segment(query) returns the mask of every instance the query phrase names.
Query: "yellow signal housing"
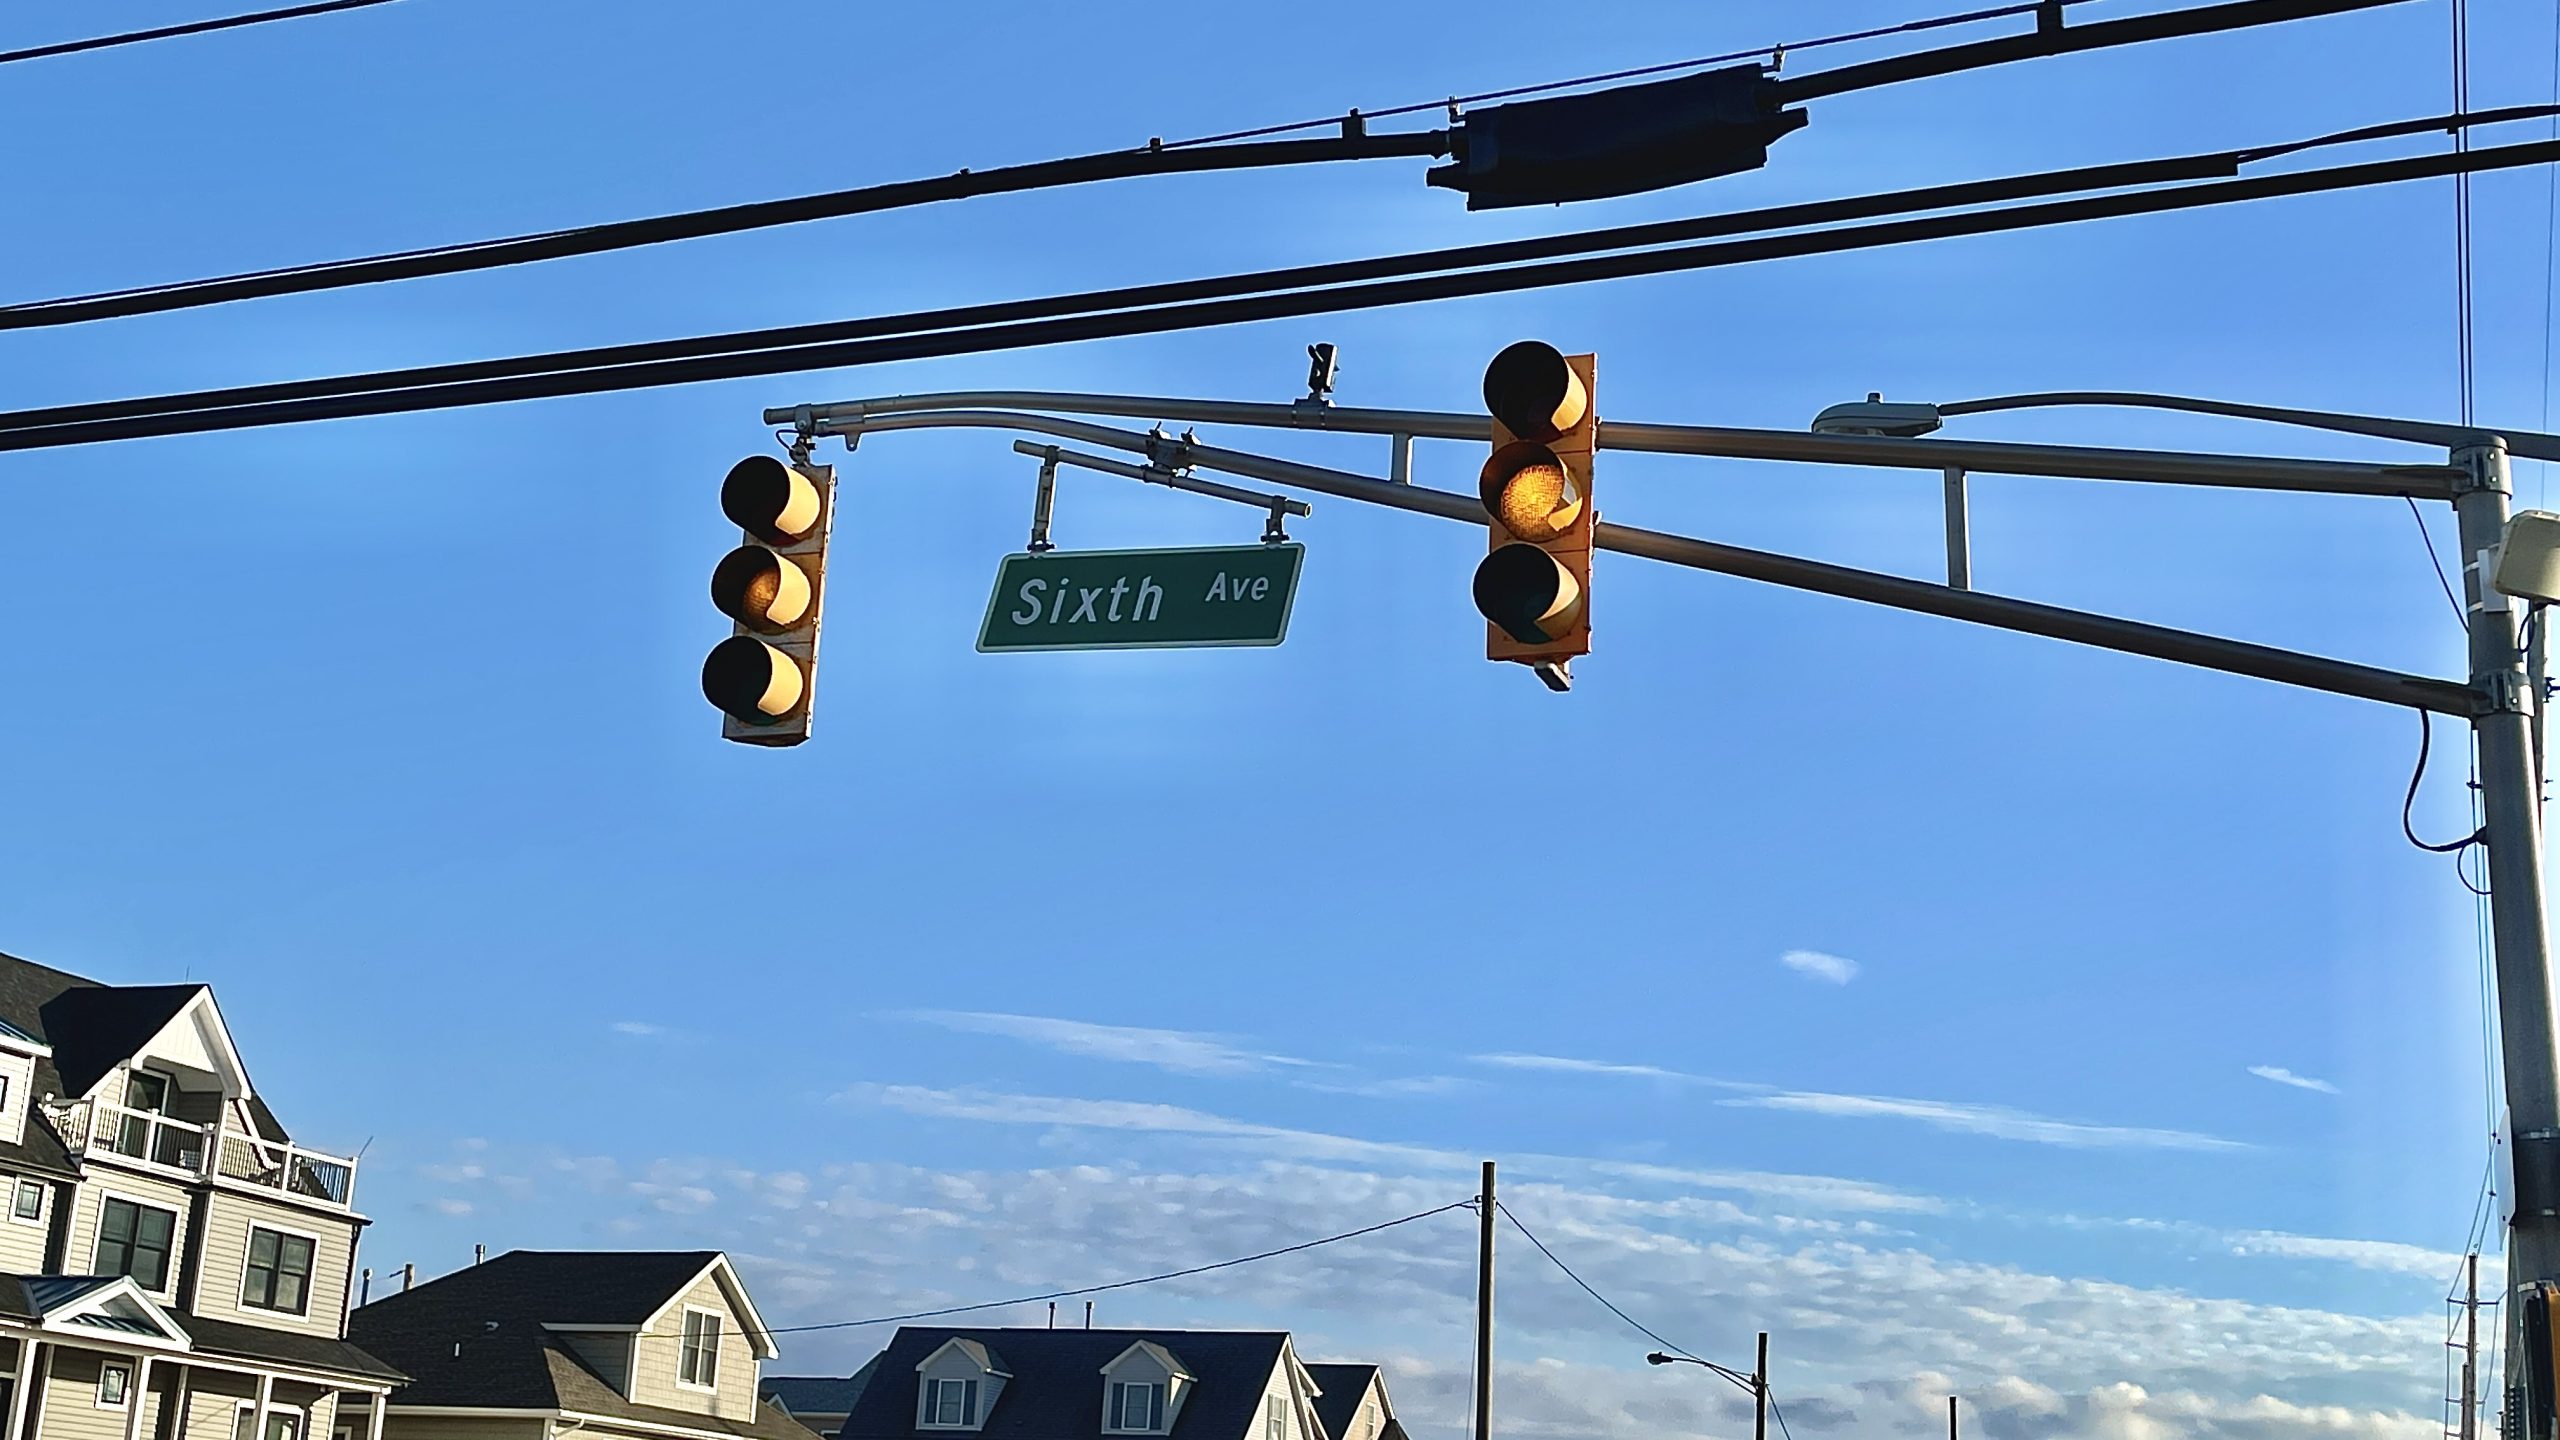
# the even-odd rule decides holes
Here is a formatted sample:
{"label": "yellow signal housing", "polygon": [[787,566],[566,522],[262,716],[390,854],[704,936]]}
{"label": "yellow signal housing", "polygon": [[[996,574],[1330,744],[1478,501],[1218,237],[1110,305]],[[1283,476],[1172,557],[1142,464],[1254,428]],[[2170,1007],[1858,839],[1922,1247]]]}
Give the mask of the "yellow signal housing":
{"label": "yellow signal housing", "polygon": [[716,564],[710,586],[713,605],[733,621],[733,634],[714,648],[702,668],[704,696],[723,713],[723,737],[736,742],[772,746],[794,745],[808,739],[828,546],[833,519],[833,467],[788,464],[767,455],[740,460],[723,481],[722,510],[742,531],[742,542]]}
{"label": "yellow signal housing", "polygon": [[1492,451],[1480,475],[1480,496],[1489,517],[1488,554],[1474,575],[1474,600],[1488,622],[1487,659],[1533,665],[1552,688],[1564,689],[1570,659],[1590,653],[1588,602],[1593,529],[1597,518],[1591,487],[1597,421],[1592,402],[1596,356],[1566,356],[1541,341],[1520,341],[1499,352],[1484,374],[1484,399],[1492,419]]}

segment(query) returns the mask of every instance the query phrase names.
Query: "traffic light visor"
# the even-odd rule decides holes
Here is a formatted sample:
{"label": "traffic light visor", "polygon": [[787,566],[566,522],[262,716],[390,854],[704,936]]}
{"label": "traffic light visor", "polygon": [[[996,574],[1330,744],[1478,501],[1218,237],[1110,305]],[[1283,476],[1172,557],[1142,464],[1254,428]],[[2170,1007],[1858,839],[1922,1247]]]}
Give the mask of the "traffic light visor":
{"label": "traffic light visor", "polygon": [[797,660],[751,636],[732,636],[713,648],[703,667],[702,684],[707,699],[717,708],[745,724],[770,725],[780,723],[801,705],[807,684]]}
{"label": "traffic light visor", "polygon": [[729,553],[716,565],[711,584],[711,597],[716,607],[735,621],[755,629],[776,633],[797,626],[811,614],[813,594],[808,574],[795,563],[762,545],[742,545]]}
{"label": "traffic light visor", "polygon": [[1540,543],[1556,539],[1574,527],[1584,507],[1582,488],[1556,454],[1542,444],[1522,440],[1496,450],[1480,473],[1480,496],[1488,513],[1504,530],[1519,540]]}
{"label": "traffic light visor", "polygon": [[724,480],[721,497],[722,511],[743,530],[771,545],[787,545],[807,537],[820,522],[822,504],[818,488],[810,478],[771,456],[752,456],[735,464]]}
{"label": "traffic light visor", "polygon": [[1581,380],[1558,350],[1542,341],[1519,341],[1500,351],[1488,367],[1482,386],[1488,412],[1518,439],[1534,441],[1554,440],[1582,423],[1589,412],[1589,396]]}
{"label": "traffic light visor", "polygon": [[1573,628],[1583,612],[1584,594],[1576,578],[1554,556],[1532,544],[1514,542],[1495,549],[1478,565],[1473,582],[1474,601],[1486,619],[1514,639],[1527,645],[1554,641]]}

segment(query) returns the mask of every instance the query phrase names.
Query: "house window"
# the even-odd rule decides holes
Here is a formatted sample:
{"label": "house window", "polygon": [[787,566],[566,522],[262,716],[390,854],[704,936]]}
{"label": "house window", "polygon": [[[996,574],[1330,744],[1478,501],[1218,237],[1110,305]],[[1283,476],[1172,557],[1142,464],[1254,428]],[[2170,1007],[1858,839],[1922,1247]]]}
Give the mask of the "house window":
{"label": "house window", "polygon": [[130,1366],[122,1363],[107,1363],[101,1368],[96,1401],[98,1408],[122,1410],[127,1407],[132,1373]]}
{"label": "house window", "polygon": [[42,1181],[22,1178],[17,1181],[13,1194],[11,1214],[15,1220],[38,1224],[43,1220],[46,1186]]}
{"label": "house window", "polygon": [[684,1315],[679,1360],[679,1383],[697,1388],[712,1389],[716,1386],[720,1332],[720,1318],[716,1313],[688,1309]]}
{"label": "house window", "polygon": [[1111,1428],[1123,1431],[1154,1432],[1162,1430],[1164,1385],[1121,1382],[1112,1384]]}
{"label": "house window", "polygon": [[251,1228],[241,1302],[245,1306],[302,1314],[307,1311],[308,1285],[312,1271],[314,1244],[310,1238],[256,1227]]}
{"label": "house window", "polygon": [[934,1379],[927,1382],[926,1423],[934,1427],[972,1428],[977,1422],[978,1381],[974,1379]]}
{"label": "house window", "polygon": [[1287,1440],[1288,1428],[1286,1406],[1282,1396],[1266,1396],[1265,1434],[1266,1440]]}
{"label": "house window", "polygon": [[[303,1417],[299,1410],[271,1404],[268,1411],[265,1440],[301,1440]],[[253,1419],[255,1412],[254,1402],[242,1401],[236,1407],[233,1440],[252,1440]]]}
{"label": "house window", "polygon": [[108,1197],[102,1204],[93,1274],[131,1276],[146,1290],[157,1292],[167,1288],[175,1212]]}

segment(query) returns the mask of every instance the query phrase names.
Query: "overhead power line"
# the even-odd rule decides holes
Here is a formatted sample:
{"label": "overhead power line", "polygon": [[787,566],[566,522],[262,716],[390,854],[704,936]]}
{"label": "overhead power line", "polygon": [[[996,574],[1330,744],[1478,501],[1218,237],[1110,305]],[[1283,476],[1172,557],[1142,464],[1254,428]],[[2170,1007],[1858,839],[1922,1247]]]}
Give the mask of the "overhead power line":
{"label": "overhead power line", "polygon": [[[447,395],[478,383],[610,371],[627,380],[642,367],[689,360],[718,361],[937,332],[955,335],[1036,321],[1088,318],[1112,311],[1157,314],[1182,303],[1261,297],[1276,291],[1326,292],[1360,281],[1488,267],[1526,261],[1951,208],[1985,202],[2109,189],[2141,183],[2231,176],[2244,164],[2329,143],[2539,114],[2544,106],[2472,116],[2429,117],[2285,144],[1996,179],[1530,239],[1207,278],[855,319],[399,370],[0,413],[0,449],[32,447],[7,441],[6,433],[47,429],[50,443],[71,443],[68,427],[196,412],[225,411],[434,388]],[[859,359],[764,365],[718,373],[691,373],[631,381],[632,385],[666,384],[857,363]],[[1725,246],[1702,262],[1676,259],[1696,252],[1657,251],[1676,260],[1652,268],[1673,269],[1772,257]],[[2195,186],[2121,197],[2138,200],[2161,196],[2170,208],[2224,201],[2176,199],[2194,192]],[[2312,185],[2316,189],[2410,178],[2400,167],[2378,177]],[[1141,331],[1117,329],[1019,341],[1038,344]],[[1286,312],[1307,314],[1363,307],[1356,303],[1312,305]],[[505,400],[581,392],[570,389],[507,394]],[[1787,240],[1800,242],[1853,233],[1834,229]],[[2498,150],[2483,152],[2494,166],[2515,163]],[[2022,206],[1977,214],[2013,216]],[[2335,177],[2361,167],[2308,174]],[[1192,324],[1233,323],[1224,319],[1197,319]],[[1573,283],[1572,276],[1531,283]],[[487,403],[459,398],[439,403]],[[2021,228],[1995,222],[1985,228]],[[620,383],[591,388],[632,388]]]}
{"label": "overhead power line", "polygon": [[67,418],[97,406],[0,413],[0,450],[40,449],[105,441],[449,408],[998,351],[1375,308],[1742,264],[2356,188],[2560,161],[2560,144],[2545,141],[2119,194],[2085,197],[1730,241],[1352,285],[919,332],[864,336],[877,320],[816,327],[817,343],[728,351],[636,364],[563,363],[533,371],[526,360],[484,363],[526,365],[528,373],[457,383],[421,383],[419,370],[376,372],[259,388],[270,398],[252,403],[215,403],[206,391],[105,403],[119,418]]}
{"label": "overhead power line", "polygon": [[[1243,144],[1208,144],[1308,127],[1296,123],[1216,137],[838,191],[327,262],[0,306],[0,329],[61,325],[518,265],[980,196],[1143,176],[1364,159],[1447,155],[1454,144],[1451,130]],[[1771,83],[1772,103],[1779,104],[2027,59],[2282,22],[2403,2],[2408,0],[2229,0],[2207,5],[2073,27],[2041,24],[2030,34],[1941,48]],[[2059,5],[2011,6],[1813,42],[1826,43],[2034,11],[2059,15]],[[1713,58],[1485,94],[1483,98],[1548,90],[1712,63]],[[1368,118],[1355,114],[1336,123],[1360,131]]]}
{"label": "overhead power line", "polygon": [[1752,1381],[1748,1375],[1704,1358],[1670,1341],[1637,1320],[1587,1282],[1520,1220],[1505,1203],[1496,1200],[1496,1209],[1515,1229],[1572,1282],[1624,1323],[1669,1351],[1699,1364],[1729,1381],[1749,1387]]}
{"label": "overhead power line", "polygon": [[392,0],[320,0],[311,3],[278,9],[10,51],[0,52],[0,64],[41,59],[302,18],[390,3]]}

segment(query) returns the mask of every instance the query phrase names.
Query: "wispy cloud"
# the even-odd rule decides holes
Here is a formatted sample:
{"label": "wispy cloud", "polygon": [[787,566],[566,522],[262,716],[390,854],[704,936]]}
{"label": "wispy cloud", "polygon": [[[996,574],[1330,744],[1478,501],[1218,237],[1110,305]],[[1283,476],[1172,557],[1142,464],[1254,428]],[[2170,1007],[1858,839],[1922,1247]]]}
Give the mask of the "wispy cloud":
{"label": "wispy cloud", "polygon": [[[2454,1277],[2464,1258],[2453,1253],[2398,1242],[2320,1237],[2269,1231],[2232,1232],[2227,1238],[2232,1254],[2335,1262],[2361,1269],[2408,1275],[2441,1281]],[[2498,1264],[2496,1257],[2484,1258],[2484,1270]]]}
{"label": "wispy cloud", "polygon": [[994,1035],[1036,1045],[1066,1055],[1147,1066],[1187,1075],[1237,1075],[1287,1068],[1317,1068],[1317,1062],[1245,1048],[1228,1037],[1201,1032],[1100,1024],[1068,1019],[993,1012],[916,1010],[897,1012],[894,1017],[961,1032]]}
{"label": "wispy cloud", "polygon": [[1726,1099],[1719,1104],[1846,1118],[1876,1118],[1914,1121],[1940,1130],[2016,1141],[2079,1148],[2142,1148],[2196,1151],[2226,1151],[2252,1148],[2241,1142],[2183,1130],[2095,1124],[2053,1118],[2010,1107],[1906,1098],[1788,1091]]}
{"label": "wispy cloud", "polygon": [[1798,949],[1785,952],[1780,958],[1781,964],[1797,973],[1835,985],[1845,985],[1857,976],[1861,968],[1854,960],[1814,950]]}
{"label": "wispy cloud", "polygon": [[1493,1053],[1469,1056],[1471,1063],[1497,1068],[1652,1080],[1687,1084],[1728,1085],[1732,1083],[1648,1064],[1616,1062],[1528,1053]]}
{"label": "wispy cloud", "polygon": [[613,1022],[610,1027],[614,1033],[628,1037],[642,1039],[655,1039],[670,1038],[676,1033],[668,1027],[650,1022],[626,1019]]}
{"label": "wispy cloud", "polygon": [[2326,1094],[2339,1094],[2339,1088],[2329,1081],[2301,1075],[2281,1066],[2255,1065],[2248,1067],[2248,1073],[2260,1078],[2283,1085]]}

